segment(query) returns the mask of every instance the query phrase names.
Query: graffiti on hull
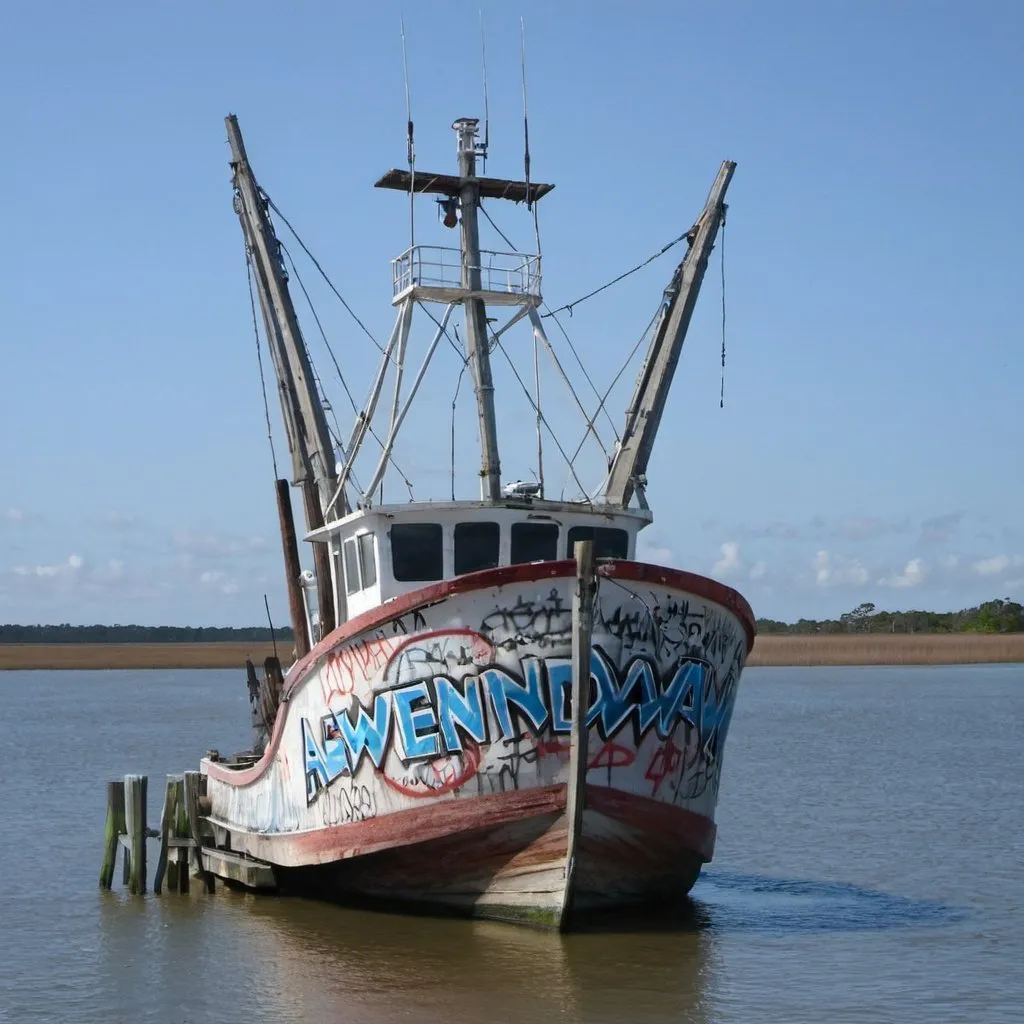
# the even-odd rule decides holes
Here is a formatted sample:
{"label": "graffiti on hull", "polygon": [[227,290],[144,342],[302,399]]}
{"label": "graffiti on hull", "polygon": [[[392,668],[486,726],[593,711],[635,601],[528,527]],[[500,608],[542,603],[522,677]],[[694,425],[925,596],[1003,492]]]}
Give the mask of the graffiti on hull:
{"label": "graffiti on hull", "polygon": [[[518,654],[515,670],[496,661],[500,649],[517,646],[536,620],[519,605],[502,617],[489,616],[487,637],[463,629],[409,638],[381,660],[360,662],[378,669],[377,682],[363,691],[334,683],[327,688],[326,711],[319,719],[301,718],[307,804],[317,799],[335,780],[356,775],[365,764],[381,774],[387,786],[406,797],[428,797],[458,790],[476,776],[479,791],[517,786],[520,767],[548,756],[566,757],[571,721],[571,661],[566,657]],[[643,740],[653,734],[660,745],[661,761],[646,768],[656,797],[670,774],[679,774],[697,758],[714,760],[719,737],[727,728],[736,678],[722,680],[710,662],[694,653],[681,653],[663,671],[655,658],[642,652],[617,659],[599,645],[591,651],[590,690],[586,721],[598,738],[588,767],[613,769],[631,765]],[[550,599],[543,613],[545,629],[556,625],[562,609]],[[685,748],[675,744],[685,733]]]}

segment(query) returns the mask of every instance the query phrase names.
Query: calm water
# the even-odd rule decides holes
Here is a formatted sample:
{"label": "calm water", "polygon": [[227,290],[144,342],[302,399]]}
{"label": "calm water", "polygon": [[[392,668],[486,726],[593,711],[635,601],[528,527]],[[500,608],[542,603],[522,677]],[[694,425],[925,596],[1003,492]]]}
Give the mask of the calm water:
{"label": "calm water", "polygon": [[1020,1021],[1024,995],[1024,665],[947,668],[763,669],[746,672],[727,747],[716,860],[695,888],[692,912],[667,921],[617,922],[613,928],[563,938],[508,926],[356,912],[311,903],[230,894],[134,898],[97,892],[106,780],[132,770],[150,775],[150,821],[157,819],[165,773],[195,767],[206,748],[240,749],[249,743],[242,672],[120,672],[0,673],[0,1021],[110,1022],[485,1021]]}

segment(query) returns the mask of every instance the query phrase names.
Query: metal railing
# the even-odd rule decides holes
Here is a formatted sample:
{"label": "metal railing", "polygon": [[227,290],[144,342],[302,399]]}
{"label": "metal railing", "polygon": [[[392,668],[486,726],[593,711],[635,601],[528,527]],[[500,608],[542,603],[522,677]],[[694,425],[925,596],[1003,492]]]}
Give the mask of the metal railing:
{"label": "metal railing", "polygon": [[[461,252],[458,248],[416,245],[407,250],[392,262],[394,296],[398,296],[412,287],[439,289],[463,289]],[[540,296],[540,256],[528,254],[481,250],[480,255],[481,290],[485,292],[527,296]]]}

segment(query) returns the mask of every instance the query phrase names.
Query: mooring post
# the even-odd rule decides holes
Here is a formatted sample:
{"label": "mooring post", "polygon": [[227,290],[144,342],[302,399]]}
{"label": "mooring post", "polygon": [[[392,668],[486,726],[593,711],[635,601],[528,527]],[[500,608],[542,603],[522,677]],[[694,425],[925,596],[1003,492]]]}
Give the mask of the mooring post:
{"label": "mooring post", "polygon": [[201,830],[200,825],[200,802],[202,783],[202,774],[197,771],[189,771],[184,773],[184,789],[190,835],[194,843],[195,867],[196,873],[203,881],[208,892],[213,893],[215,889],[213,876],[207,871],[203,863]]}
{"label": "mooring post", "polygon": [[105,826],[105,843],[99,883],[101,888],[111,890],[115,869],[120,836],[125,832],[125,796],[124,781],[118,780],[107,783],[107,810]]}
{"label": "mooring post", "polygon": [[179,775],[167,775],[165,797],[161,818],[160,835],[160,849],[154,878],[153,891],[157,894],[161,893],[163,882],[166,874],[169,892],[178,888],[177,850],[171,842],[176,836],[176,828],[178,816],[179,795],[183,788],[183,777]]}
{"label": "mooring post", "polygon": [[146,889],[146,838],[147,834],[146,815],[148,780],[146,776],[128,774],[124,778],[125,800],[125,819],[129,850],[128,882],[131,894],[144,894]]}
{"label": "mooring post", "polygon": [[560,925],[566,927],[573,894],[577,846],[582,826],[588,758],[588,730],[586,722],[590,693],[590,666],[596,585],[593,541],[575,542],[576,577],[572,608],[572,640],[571,719],[569,773],[566,798],[567,842],[565,878]]}

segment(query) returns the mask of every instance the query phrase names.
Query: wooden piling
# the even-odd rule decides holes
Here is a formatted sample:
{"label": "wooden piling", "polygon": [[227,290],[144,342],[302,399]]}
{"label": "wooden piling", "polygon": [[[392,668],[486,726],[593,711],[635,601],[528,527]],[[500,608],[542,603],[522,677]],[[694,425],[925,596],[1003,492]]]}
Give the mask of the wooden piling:
{"label": "wooden piling", "polygon": [[112,886],[115,869],[120,836],[125,832],[125,796],[124,781],[118,780],[107,783],[107,808],[104,851],[99,882],[101,888],[109,890]]}
{"label": "wooden piling", "polygon": [[204,866],[202,854],[202,839],[200,823],[200,803],[203,778],[200,772],[194,771],[184,772],[184,790],[189,830],[193,842],[194,862],[196,873],[204,883],[207,891],[211,893],[215,891],[214,879]]}
{"label": "wooden piling", "polygon": [[165,797],[161,818],[160,835],[160,850],[154,877],[153,890],[157,895],[161,893],[164,879],[166,874],[169,892],[178,888],[178,860],[177,851],[172,842],[177,837],[178,807],[183,794],[184,780],[182,775],[167,775]]}
{"label": "wooden piling", "polygon": [[130,893],[135,894],[144,894],[146,890],[146,812],[148,781],[146,776],[128,774],[124,780],[125,802],[125,822],[128,845],[126,868]]}
{"label": "wooden piling", "polygon": [[590,693],[590,666],[596,583],[593,541],[575,542],[576,577],[572,608],[572,655],[570,756],[566,803],[566,813],[568,836],[566,855],[566,873],[559,927],[566,928],[574,890],[577,844],[582,828],[588,758],[588,730],[586,722]]}

